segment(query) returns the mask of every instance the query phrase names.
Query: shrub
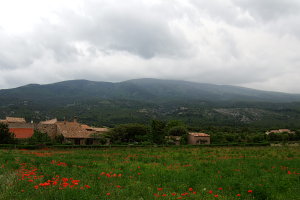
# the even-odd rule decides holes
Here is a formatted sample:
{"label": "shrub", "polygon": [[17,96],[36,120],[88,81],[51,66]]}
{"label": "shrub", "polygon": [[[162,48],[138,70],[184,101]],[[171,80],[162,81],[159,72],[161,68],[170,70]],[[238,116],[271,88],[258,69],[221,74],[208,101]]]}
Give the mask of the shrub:
{"label": "shrub", "polygon": [[14,134],[10,132],[9,131],[8,125],[3,123],[0,123],[0,144],[10,144],[14,143]]}

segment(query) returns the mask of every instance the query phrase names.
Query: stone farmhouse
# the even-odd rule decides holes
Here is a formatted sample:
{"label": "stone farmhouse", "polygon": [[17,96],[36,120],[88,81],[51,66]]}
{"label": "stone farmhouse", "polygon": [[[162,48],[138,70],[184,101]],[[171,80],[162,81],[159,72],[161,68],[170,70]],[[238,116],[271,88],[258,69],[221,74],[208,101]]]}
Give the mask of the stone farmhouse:
{"label": "stone farmhouse", "polygon": [[99,144],[98,140],[98,136],[108,131],[108,129],[106,128],[94,128],[87,125],[78,123],[76,117],[73,122],[65,121],[57,121],[57,119],[54,119],[46,121],[41,122],[37,124],[36,129],[49,135],[51,139],[54,139],[59,136],[63,136],[63,142],[65,143],[69,143],[77,145],[94,145]]}

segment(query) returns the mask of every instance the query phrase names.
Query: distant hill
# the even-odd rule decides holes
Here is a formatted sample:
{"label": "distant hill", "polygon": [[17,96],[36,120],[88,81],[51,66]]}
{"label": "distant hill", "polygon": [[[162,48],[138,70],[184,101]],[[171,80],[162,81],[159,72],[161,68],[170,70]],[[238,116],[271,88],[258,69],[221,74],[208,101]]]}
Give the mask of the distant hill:
{"label": "distant hill", "polygon": [[137,122],[146,123],[151,119],[179,119],[196,126],[209,125],[240,125],[247,124],[269,126],[277,125],[292,126],[297,126],[300,122],[300,95],[276,92],[264,91],[228,85],[220,85],[173,80],[147,79],[135,79],[117,83],[89,81],[87,80],[74,80],[42,85],[36,84],[31,84],[16,88],[0,90],[0,118],[7,116],[17,116],[24,117],[29,120],[38,121],[54,117],[71,119],[75,115],[84,122],[90,124],[112,126],[119,123]]}
{"label": "distant hill", "polygon": [[240,87],[227,85],[220,85],[171,80],[149,79],[136,79],[117,83],[105,82],[99,82],[84,80],[73,80],[44,85],[32,84],[12,89],[0,90],[0,99],[2,103],[12,103],[16,100],[39,101],[48,100],[68,102],[69,100],[74,101],[74,99],[80,100],[96,98],[113,99],[127,99],[151,102],[162,101],[187,100],[223,101],[253,101],[276,102],[287,102],[300,101],[300,95],[296,94],[291,94],[276,92],[263,91]]}

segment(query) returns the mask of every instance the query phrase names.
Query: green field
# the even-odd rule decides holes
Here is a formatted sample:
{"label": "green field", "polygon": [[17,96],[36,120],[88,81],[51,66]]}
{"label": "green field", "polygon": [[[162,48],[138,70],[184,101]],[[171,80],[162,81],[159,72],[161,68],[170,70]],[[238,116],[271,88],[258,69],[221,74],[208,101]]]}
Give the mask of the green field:
{"label": "green field", "polygon": [[71,149],[19,150],[0,150],[0,199],[24,200],[41,199],[116,199],[120,200],[131,199],[137,200],[148,199],[237,199],[245,200],[250,199],[268,199],[295,200],[300,199],[300,147],[214,147],[207,147],[203,148],[195,147],[137,148],[131,147],[129,148],[112,148],[92,150],[88,149]]}

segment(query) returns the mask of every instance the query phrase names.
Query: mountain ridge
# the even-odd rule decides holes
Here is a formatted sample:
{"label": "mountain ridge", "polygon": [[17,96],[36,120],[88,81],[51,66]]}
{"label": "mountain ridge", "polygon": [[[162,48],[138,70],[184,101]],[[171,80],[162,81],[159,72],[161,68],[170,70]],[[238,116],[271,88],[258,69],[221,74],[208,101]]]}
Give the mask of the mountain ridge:
{"label": "mountain ridge", "polygon": [[131,99],[143,101],[162,101],[183,100],[187,100],[224,101],[242,101],[287,102],[300,101],[300,94],[292,94],[280,92],[266,91],[230,85],[220,85],[214,84],[193,82],[180,80],[168,80],[148,78],[144,78],[142,79],[135,79],[119,82],[90,81],[85,79],[75,80],[70,80],[47,84],[30,84],[10,89],[4,89],[0,90],[0,94],[2,101],[4,97],[13,98],[33,100],[30,97],[41,99],[50,98],[77,98],[81,99],[94,98],[117,99]]}

